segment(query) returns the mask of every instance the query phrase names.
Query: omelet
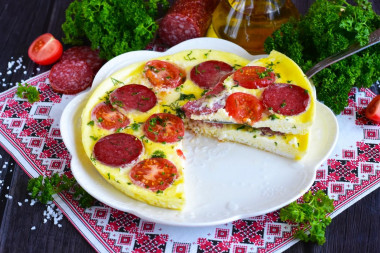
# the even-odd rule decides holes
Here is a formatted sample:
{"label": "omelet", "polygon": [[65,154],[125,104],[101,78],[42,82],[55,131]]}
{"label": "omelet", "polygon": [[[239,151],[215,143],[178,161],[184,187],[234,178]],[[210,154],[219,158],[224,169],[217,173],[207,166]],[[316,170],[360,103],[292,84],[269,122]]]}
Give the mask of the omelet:
{"label": "omelet", "polygon": [[[187,50],[172,55],[160,57],[147,61],[135,63],[119,70],[108,77],[93,91],[82,112],[81,127],[83,147],[88,157],[101,175],[117,189],[130,197],[154,206],[178,210],[183,210],[186,200],[184,191],[186,159],[182,149],[182,139],[185,133],[185,129],[225,141],[237,142],[299,160],[306,152],[308,147],[309,131],[315,115],[315,96],[308,80],[296,64],[285,56],[277,52],[271,53],[268,57],[251,62],[246,59],[231,53],[213,50]],[[228,113],[224,105],[216,110],[214,106],[220,106],[218,102],[235,93],[241,96],[249,95],[248,103],[253,96],[260,102],[267,87],[263,88],[248,89],[236,84],[233,78],[234,73],[242,70],[246,66],[256,66],[270,69],[275,75],[275,83],[290,83],[298,89],[302,89],[308,93],[307,105],[302,112],[295,115],[284,115],[260,104],[260,119],[254,122],[249,121],[239,122]],[[189,107],[196,110],[202,108],[201,113],[188,112]],[[220,121],[227,121],[234,124],[220,124]]]}
{"label": "omelet", "polygon": [[[99,172],[109,183],[128,196],[154,206],[179,210],[183,209],[185,202],[184,183],[185,159],[182,149],[182,138],[180,134],[177,140],[164,141],[146,136],[150,134],[149,128],[160,127],[167,123],[163,122],[160,126],[160,121],[165,121],[156,115],[174,115],[184,121],[184,114],[181,107],[190,100],[199,99],[205,90],[191,81],[190,72],[193,67],[205,61],[222,61],[234,68],[245,65],[250,61],[230,53],[212,50],[188,50],[173,55],[160,57],[151,61],[152,65],[143,62],[135,63],[116,72],[106,79],[93,91],[82,112],[82,122],[81,129],[83,146],[88,157]],[[137,169],[149,162],[161,162],[165,160],[163,167],[171,169],[175,166],[176,170],[173,180],[166,181],[158,175],[168,173],[154,165],[150,166],[151,170],[148,177],[159,177],[158,186],[146,185],[134,179]],[[154,60],[170,63],[180,70],[178,76],[170,75],[161,78],[168,80],[178,78],[183,81],[177,86],[163,85],[155,83],[154,75],[166,71],[166,67],[156,67]],[[132,153],[120,158],[118,162],[110,161],[110,157],[120,151],[110,146],[111,141],[104,138],[109,136],[114,137],[114,141],[122,137],[126,141],[117,144],[124,147],[124,142],[133,143],[133,150],[125,151]],[[138,92],[133,92],[134,84],[145,96],[140,96],[140,101],[135,108],[124,109],[126,102],[122,102],[118,95],[129,92],[130,96],[134,96]],[[148,90],[152,91],[155,96],[156,101],[153,106],[145,108],[145,103],[151,103],[152,97]],[[96,117],[95,112],[102,111],[108,111],[101,117]],[[104,123],[109,121],[113,122],[111,127]],[[118,155],[112,160],[116,160],[123,155]],[[168,186],[164,189],[159,187],[162,185]],[[141,143],[142,147],[134,145]],[[146,91],[141,86],[147,87]],[[151,79],[149,74],[153,75]]]}

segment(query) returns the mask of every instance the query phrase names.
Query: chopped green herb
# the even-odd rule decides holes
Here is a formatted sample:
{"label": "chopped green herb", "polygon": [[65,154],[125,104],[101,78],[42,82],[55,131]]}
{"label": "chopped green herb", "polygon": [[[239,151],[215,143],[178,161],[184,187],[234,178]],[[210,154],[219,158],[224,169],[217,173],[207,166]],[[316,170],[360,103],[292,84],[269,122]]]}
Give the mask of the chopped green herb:
{"label": "chopped green herb", "polygon": [[154,158],[166,158],[166,154],[164,152],[160,150],[155,150],[157,151],[154,151],[151,157]]}
{"label": "chopped green herb", "polygon": [[64,174],[61,177],[58,173],[54,173],[51,177],[46,177],[40,176],[36,178],[31,178],[28,182],[27,189],[31,194],[31,198],[39,200],[42,204],[47,204],[48,202],[53,200],[53,195],[57,194],[64,191],[73,190],[73,198],[78,200],[81,207],[85,208],[89,207],[93,204],[94,200],[91,196],[78,185],[74,177],[70,178]]}
{"label": "chopped green herb", "polygon": [[27,83],[26,82],[24,87],[21,83],[19,83],[17,88],[16,95],[21,98],[27,99],[28,101],[28,102],[32,103],[36,102],[40,100],[40,94],[36,87],[33,86]]}
{"label": "chopped green herb", "polygon": [[90,138],[94,140],[94,141],[98,140],[98,137],[90,136]]}
{"label": "chopped green herb", "polygon": [[111,80],[114,85],[115,86],[120,85],[124,85],[124,83],[112,77],[111,76]]}
{"label": "chopped green herb", "polygon": [[269,118],[272,120],[279,119],[279,118],[276,114],[272,114],[268,116],[270,117]]}
{"label": "chopped green herb", "polygon": [[191,57],[191,55],[193,52],[194,51],[190,51],[184,58],[184,59],[189,61],[193,60],[197,60],[196,59],[195,57]]}
{"label": "chopped green herb", "polygon": [[92,126],[94,126],[94,121],[92,120],[88,122],[87,125]]}

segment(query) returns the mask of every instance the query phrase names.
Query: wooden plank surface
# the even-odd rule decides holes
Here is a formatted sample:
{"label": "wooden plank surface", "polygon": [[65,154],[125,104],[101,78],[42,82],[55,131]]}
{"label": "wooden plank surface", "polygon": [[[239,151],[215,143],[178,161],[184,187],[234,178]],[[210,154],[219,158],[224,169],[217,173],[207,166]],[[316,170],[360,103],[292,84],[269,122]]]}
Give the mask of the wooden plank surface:
{"label": "wooden plank surface", "polygon": [[[55,226],[51,220],[43,224],[44,218],[43,213],[46,208],[43,204],[30,205],[30,199],[27,193],[26,188],[28,177],[11,156],[0,147],[0,248],[0,252],[93,252],[94,250],[69,221],[65,218],[59,222],[63,227]],[[42,67],[31,62],[27,56],[27,49],[30,43],[40,34],[49,32],[58,38],[62,38],[62,32],[60,27],[64,20],[64,11],[71,1],[65,0],[54,1],[44,0],[0,0],[0,73],[0,92],[13,87],[16,83],[49,69],[51,67]],[[327,230],[327,242],[322,246],[304,243],[297,243],[286,252],[375,252],[380,249],[379,231],[380,225],[379,217],[380,211],[380,189],[372,193],[355,204],[333,219],[332,223]],[[14,73],[7,74],[8,63],[21,57],[24,68]],[[309,0],[293,0],[301,13],[304,13],[313,1]],[[380,1],[374,0],[374,9],[380,14]],[[13,199],[6,198],[9,194]],[[35,226],[35,230],[30,229]]]}

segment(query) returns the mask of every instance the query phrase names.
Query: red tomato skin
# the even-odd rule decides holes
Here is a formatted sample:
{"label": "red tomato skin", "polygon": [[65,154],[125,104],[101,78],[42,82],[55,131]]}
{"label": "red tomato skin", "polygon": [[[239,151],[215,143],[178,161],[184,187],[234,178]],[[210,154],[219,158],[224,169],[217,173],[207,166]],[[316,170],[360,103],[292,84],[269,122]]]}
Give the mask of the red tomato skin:
{"label": "red tomato skin", "polygon": [[262,114],[264,110],[264,107],[261,101],[254,96],[249,94],[240,92],[237,92],[230,95],[226,100],[225,110],[227,111],[228,115],[235,119],[236,122],[240,124],[248,123],[250,120],[250,125],[258,121],[262,118]]}
{"label": "red tomato skin", "polygon": [[186,79],[186,73],[181,69],[175,65],[169,62],[158,60],[154,60],[147,62],[144,68],[145,75],[151,84],[155,87],[161,89],[172,89],[177,87],[184,83]]}
{"label": "red tomato skin", "polygon": [[365,111],[365,116],[369,119],[377,123],[380,123],[380,95],[377,95],[376,97],[372,99],[370,103],[368,105]]}
{"label": "red tomato skin", "polygon": [[60,41],[56,40],[53,35],[49,33],[46,33],[41,35],[33,41],[28,50],[28,55],[31,60],[36,63],[42,65],[49,65],[54,63],[58,61],[62,55],[63,51],[63,47]]}
{"label": "red tomato skin", "polygon": [[158,113],[150,116],[146,121],[143,126],[144,132],[146,137],[152,141],[157,142],[163,142],[172,143],[180,141],[183,137],[185,132],[184,124],[181,118],[175,115],[167,113]]}
{"label": "red tomato skin", "polygon": [[163,191],[172,185],[173,182],[177,179],[179,175],[176,167],[173,163],[168,160],[164,158],[150,158],[142,161],[133,166],[129,174],[131,181],[136,185],[155,192],[158,190]]}
{"label": "red tomato skin", "polygon": [[[269,69],[265,68],[266,67],[254,66],[246,66],[234,72],[233,77],[234,82],[238,85],[248,89],[254,89],[263,88],[268,86],[274,83],[275,79],[275,73]],[[263,74],[262,78],[260,75]]]}

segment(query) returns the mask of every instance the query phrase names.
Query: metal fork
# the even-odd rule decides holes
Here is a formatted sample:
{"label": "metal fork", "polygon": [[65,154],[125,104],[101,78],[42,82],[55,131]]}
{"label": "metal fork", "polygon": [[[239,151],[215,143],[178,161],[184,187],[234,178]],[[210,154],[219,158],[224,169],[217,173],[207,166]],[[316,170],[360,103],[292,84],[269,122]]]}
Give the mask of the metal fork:
{"label": "metal fork", "polygon": [[360,44],[356,43],[350,46],[345,50],[326,58],[315,65],[311,68],[305,73],[308,78],[310,78],[323,69],[335,63],[363,50],[380,42],[380,29],[378,29],[369,35],[369,43],[364,46],[360,46]]}

